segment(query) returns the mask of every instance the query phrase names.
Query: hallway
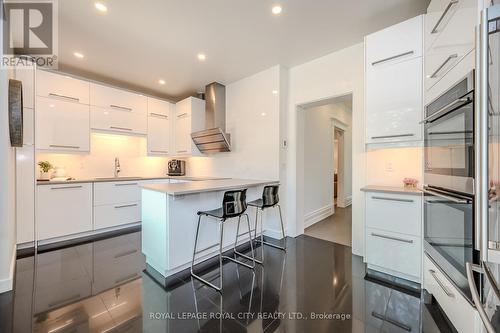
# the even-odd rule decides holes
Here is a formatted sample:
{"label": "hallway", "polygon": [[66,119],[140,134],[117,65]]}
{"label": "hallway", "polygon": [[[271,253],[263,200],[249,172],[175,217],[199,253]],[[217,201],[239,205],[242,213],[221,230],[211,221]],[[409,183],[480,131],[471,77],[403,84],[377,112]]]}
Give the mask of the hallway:
{"label": "hallway", "polygon": [[327,218],[307,228],[304,233],[309,236],[351,247],[352,219],[352,205],[345,208],[335,207],[335,213]]}

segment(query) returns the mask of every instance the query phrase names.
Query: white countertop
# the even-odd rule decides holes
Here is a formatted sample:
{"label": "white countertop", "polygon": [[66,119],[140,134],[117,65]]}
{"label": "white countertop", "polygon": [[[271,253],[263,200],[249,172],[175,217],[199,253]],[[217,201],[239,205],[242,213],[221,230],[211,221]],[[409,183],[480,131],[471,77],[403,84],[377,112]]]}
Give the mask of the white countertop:
{"label": "white countertop", "polygon": [[109,182],[132,181],[158,180],[172,179],[197,181],[212,180],[226,179],[228,178],[206,177],[200,177],[178,176],[169,176],[147,177],[131,177],[124,176],[120,177],[113,177],[105,178],[107,177],[87,178],[57,181],[44,181],[38,180],[36,185],[53,185],[62,184],[85,183]]}
{"label": "white countertop", "polygon": [[171,195],[182,195],[205,192],[221,191],[235,189],[240,189],[257,186],[279,184],[279,181],[265,180],[235,179],[218,179],[216,180],[205,180],[192,182],[169,184],[145,184],[140,186],[144,189],[155,191]]}
{"label": "white countertop", "polygon": [[390,193],[407,194],[420,195],[422,194],[422,190],[418,188],[412,188],[398,187],[390,186],[372,185],[368,185],[362,188],[361,187],[361,191],[366,192],[381,192]]}

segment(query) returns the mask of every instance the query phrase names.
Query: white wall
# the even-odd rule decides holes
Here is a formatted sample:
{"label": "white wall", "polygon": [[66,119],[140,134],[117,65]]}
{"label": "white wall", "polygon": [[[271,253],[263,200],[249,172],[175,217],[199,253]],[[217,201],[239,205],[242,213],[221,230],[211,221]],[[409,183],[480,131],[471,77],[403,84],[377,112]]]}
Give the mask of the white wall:
{"label": "white wall", "polygon": [[419,181],[418,185],[422,185],[423,176],[422,157],[422,147],[407,147],[405,148],[391,148],[371,150],[366,153],[366,184],[371,185],[394,186],[399,187],[403,186],[402,180],[407,177],[415,178]]}
{"label": "white wall", "polygon": [[79,179],[98,177],[112,177],[114,174],[114,158],[119,157],[121,168],[120,176],[143,176],[148,177],[161,176],[165,176],[167,172],[167,163],[170,158],[162,157],[155,157],[147,156],[147,141],[146,137],[101,133],[91,133],[91,150],[90,154],[67,154],[37,153],[37,162],[46,160],[57,167],[64,167],[69,176]]}
{"label": "white wall", "polygon": [[[284,175],[286,171],[286,153],[280,147],[280,138],[284,137],[282,122],[284,123],[286,109],[287,71],[280,66],[276,66],[230,84],[226,85],[226,130],[231,136],[232,151],[228,153],[221,153],[206,157],[192,157],[187,159],[187,174],[191,176],[208,176],[255,179],[280,180],[282,188],[280,192],[281,202],[285,202],[285,182]],[[280,237],[277,212],[269,211],[270,216],[264,216],[269,236]]]}
{"label": "white wall", "polygon": [[289,100],[287,128],[288,135],[287,182],[287,195],[288,199],[287,220],[291,235],[297,235],[303,232],[304,201],[303,180],[303,160],[297,158],[303,150],[303,143],[297,141],[297,129],[300,124],[300,115],[297,110],[301,105],[351,93],[353,94],[353,124],[352,128],[353,134],[352,151],[353,155],[352,166],[352,198],[353,202],[352,225],[352,252],[359,255],[364,255],[364,197],[360,189],[365,183],[364,128],[364,47],[361,43],[292,68],[289,72]]}
{"label": "white wall", "polygon": [[[11,290],[13,285],[13,278],[15,263],[15,257],[16,253],[15,248],[16,240],[15,219],[15,151],[10,145],[8,118],[8,71],[4,69],[0,69],[0,273],[0,293]],[[2,45],[2,35],[3,37],[2,25],[0,25],[0,45]]]}
{"label": "white wall", "polygon": [[333,212],[333,201],[334,163],[333,149],[334,145],[334,131],[332,127],[332,120],[337,120],[345,124],[347,128],[344,134],[344,176],[342,180],[344,187],[346,197],[352,196],[352,151],[351,147],[352,143],[352,111],[349,105],[341,103],[323,105],[304,109],[304,131],[303,135],[304,145],[304,187],[305,191],[304,198],[304,216],[307,226],[311,223],[315,223],[329,215]]}

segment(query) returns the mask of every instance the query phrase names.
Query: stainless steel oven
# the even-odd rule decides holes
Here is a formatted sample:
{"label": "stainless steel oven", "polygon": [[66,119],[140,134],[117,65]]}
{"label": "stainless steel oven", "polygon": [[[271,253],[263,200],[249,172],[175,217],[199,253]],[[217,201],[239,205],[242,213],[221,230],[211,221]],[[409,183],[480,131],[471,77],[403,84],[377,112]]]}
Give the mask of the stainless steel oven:
{"label": "stainless steel oven", "polygon": [[466,267],[466,262],[478,262],[479,257],[478,253],[475,249],[474,239],[475,235],[474,220],[474,198],[471,196],[462,195],[426,186],[424,189],[424,250],[450,279],[463,294],[467,298],[472,302],[467,280]]}
{"label": "stainless steel oven", "polygon": [[474,189],[474,72],[470,74],[430,104],[426,106],[424,124],[424,141],[425,145],[424,156],[425,163],[424,168],[424,183],[435,187],[463,194],[474,195]]}

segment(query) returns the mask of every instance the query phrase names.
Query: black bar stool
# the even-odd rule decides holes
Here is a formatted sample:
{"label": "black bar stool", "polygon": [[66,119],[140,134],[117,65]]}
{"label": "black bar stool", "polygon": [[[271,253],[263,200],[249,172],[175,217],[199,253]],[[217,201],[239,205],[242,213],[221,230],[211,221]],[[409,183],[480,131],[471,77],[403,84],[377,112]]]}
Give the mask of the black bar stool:
{"label": "black bar stool", "polygon": [[[199,215],[196,233],[193,253],[193,257],[191,265],[191,275],[198,280],[220,292],[222,291],[223,281],[223,259],[227,259],[251,269],[255,269],[255,262],[249,217],[245,212],[247,208],[246,195],[247,188],[242,190],[225,191],[223,199],[222,207],[214,210],[206,211],[200,211],[196,214]],[[202,216],[208,216],[219,220],[220,241],[219,242],[219,259],[220,285],[219,287],[195,274],[193,268],[196,255],[217,245],[212,246],[197,251],[197,245],[201,220]],[[243,255],[246,258],[252,260],[253,265],[251,265],[230,257],[222,255],[223,247],[223,229],[225,221],[231,218],[238,218],[238,227],[234,249],[236,249],[236,243],[238,239],[240,222],[243,215],[247,218],[248,234],[252,257]],[[235,254],[241,254],[235,251]]]}
{"label": "black bar stool", "polygon": [[[256,213],[254,233],[254,237],[257,241],[261,243],[262,251],[261,260],[254,259],[257,263],[262,264],[264,260],[264,250],[263,245],[267,245],[281,250],[286,251],[286,238],[283,221],[282,215],[281,208],[279,204],[279,185],[264,186],[262,198],[249,202],[248,205],[256,208]],[[264,241],[263,234],[263,228],[262,213],[261,216],[260,222],[261,230],[260,241],[257,237],[257,232],[259,212],[263,212],[267,208],[277,207],[279,211],[281,227],[282,234],[283,238],[284,246],[280,246],[275,244]]]}

